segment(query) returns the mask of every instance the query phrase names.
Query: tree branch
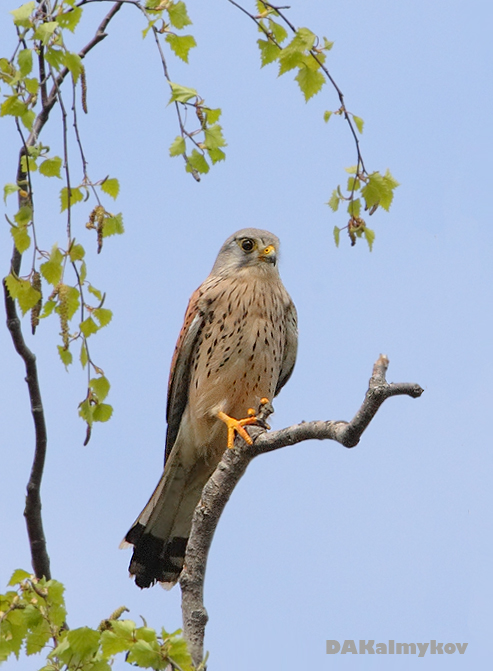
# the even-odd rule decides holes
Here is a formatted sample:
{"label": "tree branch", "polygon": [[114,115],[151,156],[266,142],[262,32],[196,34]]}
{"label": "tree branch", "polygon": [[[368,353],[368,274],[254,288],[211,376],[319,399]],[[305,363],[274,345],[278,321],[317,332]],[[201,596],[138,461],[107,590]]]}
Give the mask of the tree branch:
{"label": "tree branch", "polygon": [[[389,361],[385,355],[381,355],[373,367],[373,371],[363,403],[351,421],[322,421],[304,422],[281,430],[268,433],[262,427],[253,427],[248,429],[254,441],[251,447],[237,437],[234,450],[226,450],[219,464],[204,488],[201,499],[195,511],[183,569],[180,577],[184,634],[196,668],[201,664],[203,657],[203,642],[208,616],[204,605],[203,594],[206,565],[211,542],[221,514],[235,487],[252,459],[256,456],[310,439],[333,439],[348,448],[356,446],[365,430],[384,401],[392,396],[405,395],[415,398],[420,397],[424,390],[416,383],[387,383],[386,377]],[[268,403],[262,410],[260,420],[264,422],[273,409]]]}
{"label": "tree branch", "polygon": [[[5,281],[3,281],[7,321],[7,327],[11,335],[15,349],[24,361],[31,409],[35,430],[35,452],[29,480],[27,487],[26,505],[24,510],[30,546],[33,570],[37,578],[46,577],[47,580],[51,579],[50,564],[42,522],[40,489],[46,455],[47,437],[46,427],[40,389],[37,372],[36,357],[27,346],[23,337],[20,320],[17,314],[15,303],[9,294]],[[17,275],[20,268],[21,256],[15,248],[12,259],[12,268]]]}

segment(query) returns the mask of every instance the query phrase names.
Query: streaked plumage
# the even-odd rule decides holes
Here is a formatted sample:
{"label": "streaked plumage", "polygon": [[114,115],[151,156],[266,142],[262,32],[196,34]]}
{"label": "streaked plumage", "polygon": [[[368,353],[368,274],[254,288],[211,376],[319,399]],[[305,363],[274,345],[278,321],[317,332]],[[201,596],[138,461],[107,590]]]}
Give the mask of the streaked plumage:
{"label": "streaked plumage", "polygon": [[164,473],[150,500],[126,536],[123,544],[130,543],[135,547],[129,569],[139,587],[147,587],[158,581],[173,586],[181,571],[193,513],[205,484],[217,465],[226,447],[226,426],[217,416],[220,411],[237,419],[246,418],[249,408],[258,408],[262,397],[272,401],[289,378],[294,366],[297,348],[297,329],[296,310],[281,281],[277,267],[279,239],[267,231],[251,228],[239,231],[226,240],[219,253],[210,275],[191,297],[172,360],[168,389],[166,453]]}

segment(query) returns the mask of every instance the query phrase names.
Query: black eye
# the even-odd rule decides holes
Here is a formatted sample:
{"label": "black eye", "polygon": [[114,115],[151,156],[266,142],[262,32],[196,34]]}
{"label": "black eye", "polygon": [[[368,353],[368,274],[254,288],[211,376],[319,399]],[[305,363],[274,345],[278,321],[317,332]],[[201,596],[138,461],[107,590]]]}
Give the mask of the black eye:
{"label": "black eye", "polygon": [[255,245],[255,242],[251,239],[246,238],[241,241],[241,248],[246,252],[250,252],[254,249]]}

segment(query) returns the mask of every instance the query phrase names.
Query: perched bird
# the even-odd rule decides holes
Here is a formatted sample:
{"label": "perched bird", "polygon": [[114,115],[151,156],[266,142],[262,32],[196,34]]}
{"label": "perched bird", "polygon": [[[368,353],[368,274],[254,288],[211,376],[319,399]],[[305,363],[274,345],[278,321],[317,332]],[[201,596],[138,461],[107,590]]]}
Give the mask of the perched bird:
{"label": "perched bird", "polygon": [[148,503],[127,534],[121,545],[133,544],[134,550],[129,569],[139,587],[148,587],[158,581],[168,586],[175,584],[182,569],[194,511],[206,482],[216,468],[226,447],[233,447],[235,433],[239,433],[250,445],[252,440],[242,426],[256,422],[252,409],[272,400],[291,376],[297,354],[297,322],[296,309],[280,278],[277,265],[280,240],[270,232],[248,227],[234,234],[223,244],[210,274],[190,299],[172,361],[168,387],[166,448],[164,472]]}

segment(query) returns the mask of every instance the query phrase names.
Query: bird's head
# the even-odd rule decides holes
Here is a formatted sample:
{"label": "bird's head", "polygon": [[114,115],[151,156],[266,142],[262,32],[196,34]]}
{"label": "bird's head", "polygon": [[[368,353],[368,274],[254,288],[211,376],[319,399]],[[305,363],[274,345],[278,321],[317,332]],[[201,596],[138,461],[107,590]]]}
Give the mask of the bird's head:
{"label": "bird's head", "polygon": [[235,233],[226,240],[221,249],[212,270],[212,274],[228,274],[237,272],[244,268],[257,268],[264,272],[277,272],[277,263],[279,251],[279,239],[273,234],[264,230],[253,228],[246,228]]}

